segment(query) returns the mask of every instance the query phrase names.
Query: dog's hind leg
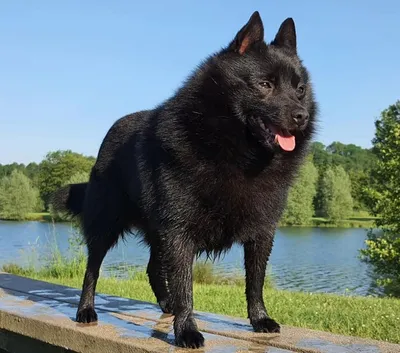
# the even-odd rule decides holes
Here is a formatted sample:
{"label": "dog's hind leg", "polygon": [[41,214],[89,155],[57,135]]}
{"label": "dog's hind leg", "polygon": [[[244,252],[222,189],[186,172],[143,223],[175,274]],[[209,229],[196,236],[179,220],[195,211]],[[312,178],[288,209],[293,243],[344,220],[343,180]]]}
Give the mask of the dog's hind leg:
{"label": "dog's hind leg", "polygon": [[[76,317],[76,321],[82,323],[88,323],[97,321],[97,315],[94,308],[94,303],[95,291],[99,274],[100,267],[105,256],[108,251],[113,245],[113,243],[105,239],[97,239],[88,245],[88,258],[81,296]],[[118,234],[108,235],[111,238],[118,238]]]}
{"label": "dog's hind leg", "polygon": [[248,316],[253,327],[256,332],[280,332],[280,325],[268,316],[263,299],[263,288],[267,263],[272,249],[273,241],[273,231],[270,231],[257,241],[249,241],[244,244],[244,250],[246,277],[246,295],[248,312]]}
{"label": "dog's hind leg", "polygon": [[152,245],[150,252],[150,257],[149,262],[147,268],[147,272],[149,279],[150,284],[159,304],[160,307],[163,312],[166,313],[172,314],[173,310],[173,306],[172,297],[170,291],[170,283],[171,279],[168,276],[167,266],[165,265],[165,261],[163,257],[162,249],[157,245]]}
{"label": "dog's hind leg", "polygon": [[87,245],[88,253],[88,258],[81,296],[76,316],[76,322],[87,323],[97,321],[97,315],[94,306],[94,301],[95,293],[100,267],[105,256],[111,247],[113,247],[117,242],[124,229],[122,210],[122,200],[118,196],[118,190],[114,190],[111,186],[106,184],[102,185],[98,182],[91,182],[89,185],[87,198],[83,216],[83,230]]}

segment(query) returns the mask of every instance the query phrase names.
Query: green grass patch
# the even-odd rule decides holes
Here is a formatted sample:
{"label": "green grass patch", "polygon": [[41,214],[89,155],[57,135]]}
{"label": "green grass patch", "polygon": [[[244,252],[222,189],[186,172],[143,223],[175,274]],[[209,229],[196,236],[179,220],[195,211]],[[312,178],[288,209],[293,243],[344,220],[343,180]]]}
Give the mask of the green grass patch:
{"label": "green grass patch", "polygon": [[368,229],[374,226],[377,218],[368,216],[370,217],[350,217],[344,220],[341,220],[336,222],[332,222],[328,219],[321,217],[314,217],[311,222],[312,226],[319,227],[323,227],[354,228],[363,228]]}
{"label": "green grass patch", "polygon": [[49,213],[45,212],[31,212],[33,213],[28,213],[25,215],[23,219],[10,218],[4,217],[0,217],[0,220],[11,221],[43,221],[50,222],[53,220],[52,219]]}
{"label": "green grass patch", "polygon": [[27,214],[26,214],[24,218],[22,219],[10,219],[2,217],[0,217],[1,220],[20,221],[33,221],[52,222],[59,222],[58,220],[54,220],[48,212],[32,212]]}
{"label": "green grass patch", "polygon": [[[294,227],[318,227],[341,228],[360,228],[369,229],[375,227],[375,221],[380,217],[374,217],[370,215],[365,211],[359,211],[345,219],[334,222],[326,218],[322,217],[314,217],[305,224],[293,225]],[[291,227],[292,225],[280,224],[281,227]]]}
{"label": "green grass patch", "polygon": [[33,213],[28,213],[26,217],[26,220],[29,221],[51,221],[51,218],[48,212],[37,212]]}

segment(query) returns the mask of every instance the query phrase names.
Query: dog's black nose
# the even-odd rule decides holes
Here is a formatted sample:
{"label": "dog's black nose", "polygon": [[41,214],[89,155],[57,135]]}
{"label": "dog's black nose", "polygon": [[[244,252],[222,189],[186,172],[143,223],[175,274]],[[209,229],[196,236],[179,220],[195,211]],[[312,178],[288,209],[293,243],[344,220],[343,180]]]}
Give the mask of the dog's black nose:
{"label": "dog's black nose", "polygon": [[308,112],[305,110],[294,110],[292,113],[292,117],[293,119],[297,125],[297,126],[301,127],[303,126],[308,122],[309,116]]}

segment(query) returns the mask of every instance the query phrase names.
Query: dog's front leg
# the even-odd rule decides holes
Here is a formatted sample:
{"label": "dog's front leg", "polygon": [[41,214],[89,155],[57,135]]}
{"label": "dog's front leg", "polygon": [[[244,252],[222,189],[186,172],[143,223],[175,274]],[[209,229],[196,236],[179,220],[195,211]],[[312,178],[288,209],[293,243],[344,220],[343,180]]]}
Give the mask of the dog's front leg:
{"label": "dog's front leg", "polygon": [[271,253],[273,242],[273,234],[271,231],[268,236],[256,242],[254,241],[249,241],[244,244],[244,250],[246,277],[246,293],[248,316],[255,331],[260,332],[280,332],[280,328],[279,324],[269,317],[263,299],[263,290],[266,268],[270,253]]}
{"label": "dog's front leg", "polygon": [[192,272],[193,262],[195,254],[195,249],[192,243],[186,237],[176,236],[172,236],[173,232],[169,232],[168,240],[165,240],[163,245],[164,251],[164,262],[167,267],[168,274],[168,278],[171,278],[171,292],[173,307],[173,312],[175,316],[174,321],[174,327],[175,341],[178,346],[190,348],[198,348],[204,346],[204,337],[199,331],[193,316],[193,293]]}

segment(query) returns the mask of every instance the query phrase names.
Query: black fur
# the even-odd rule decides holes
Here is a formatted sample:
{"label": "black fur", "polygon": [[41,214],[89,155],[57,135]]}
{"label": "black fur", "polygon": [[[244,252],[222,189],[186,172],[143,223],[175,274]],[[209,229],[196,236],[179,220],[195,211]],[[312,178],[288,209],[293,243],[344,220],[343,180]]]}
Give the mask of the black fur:
{"label": "black fur", "polygon": [[[55,194],[53,206],[79,216],[88,249],[88,261],[81,299],[77,314],[77,322],[97,321],[97,317],[94,307],[94,296],[100,266],[108,250],[118,242],[118,238],[133,228],[138,229],[144,240],[150,246],[150,258],[147,271],[152,288],[163,311],[175,314],[174,329],[177,346],[198,348],[204,344],[204,338],[198,330],[193,316],[192,281],[192,264],[196,255],[205,252],[210,255],[217,255],[227,250],[236,242],[244,245],[246,277],[246,294],[249,319],[255,330],[261,332],[280,332],[279,324],[268,316],[262,296],[266,265],[272,248],[275,228],[285,206],[288,189],[305,155],[314,130],[316,110],[311,84],[306,69],[297,55],[295,26],[291,18],[283,22],[274,40],[269,45],[264,42],[264,29],[259,13],[255,12],[229,45],[203,62],[172,97],[152,110],[138,112],[119,119],[111,128],[104,139],[88,183],[71,185]],[[295,135],[296,147],[292,152],[285,151],[276,143],[274,130],[279,129],[282,135]]]}

